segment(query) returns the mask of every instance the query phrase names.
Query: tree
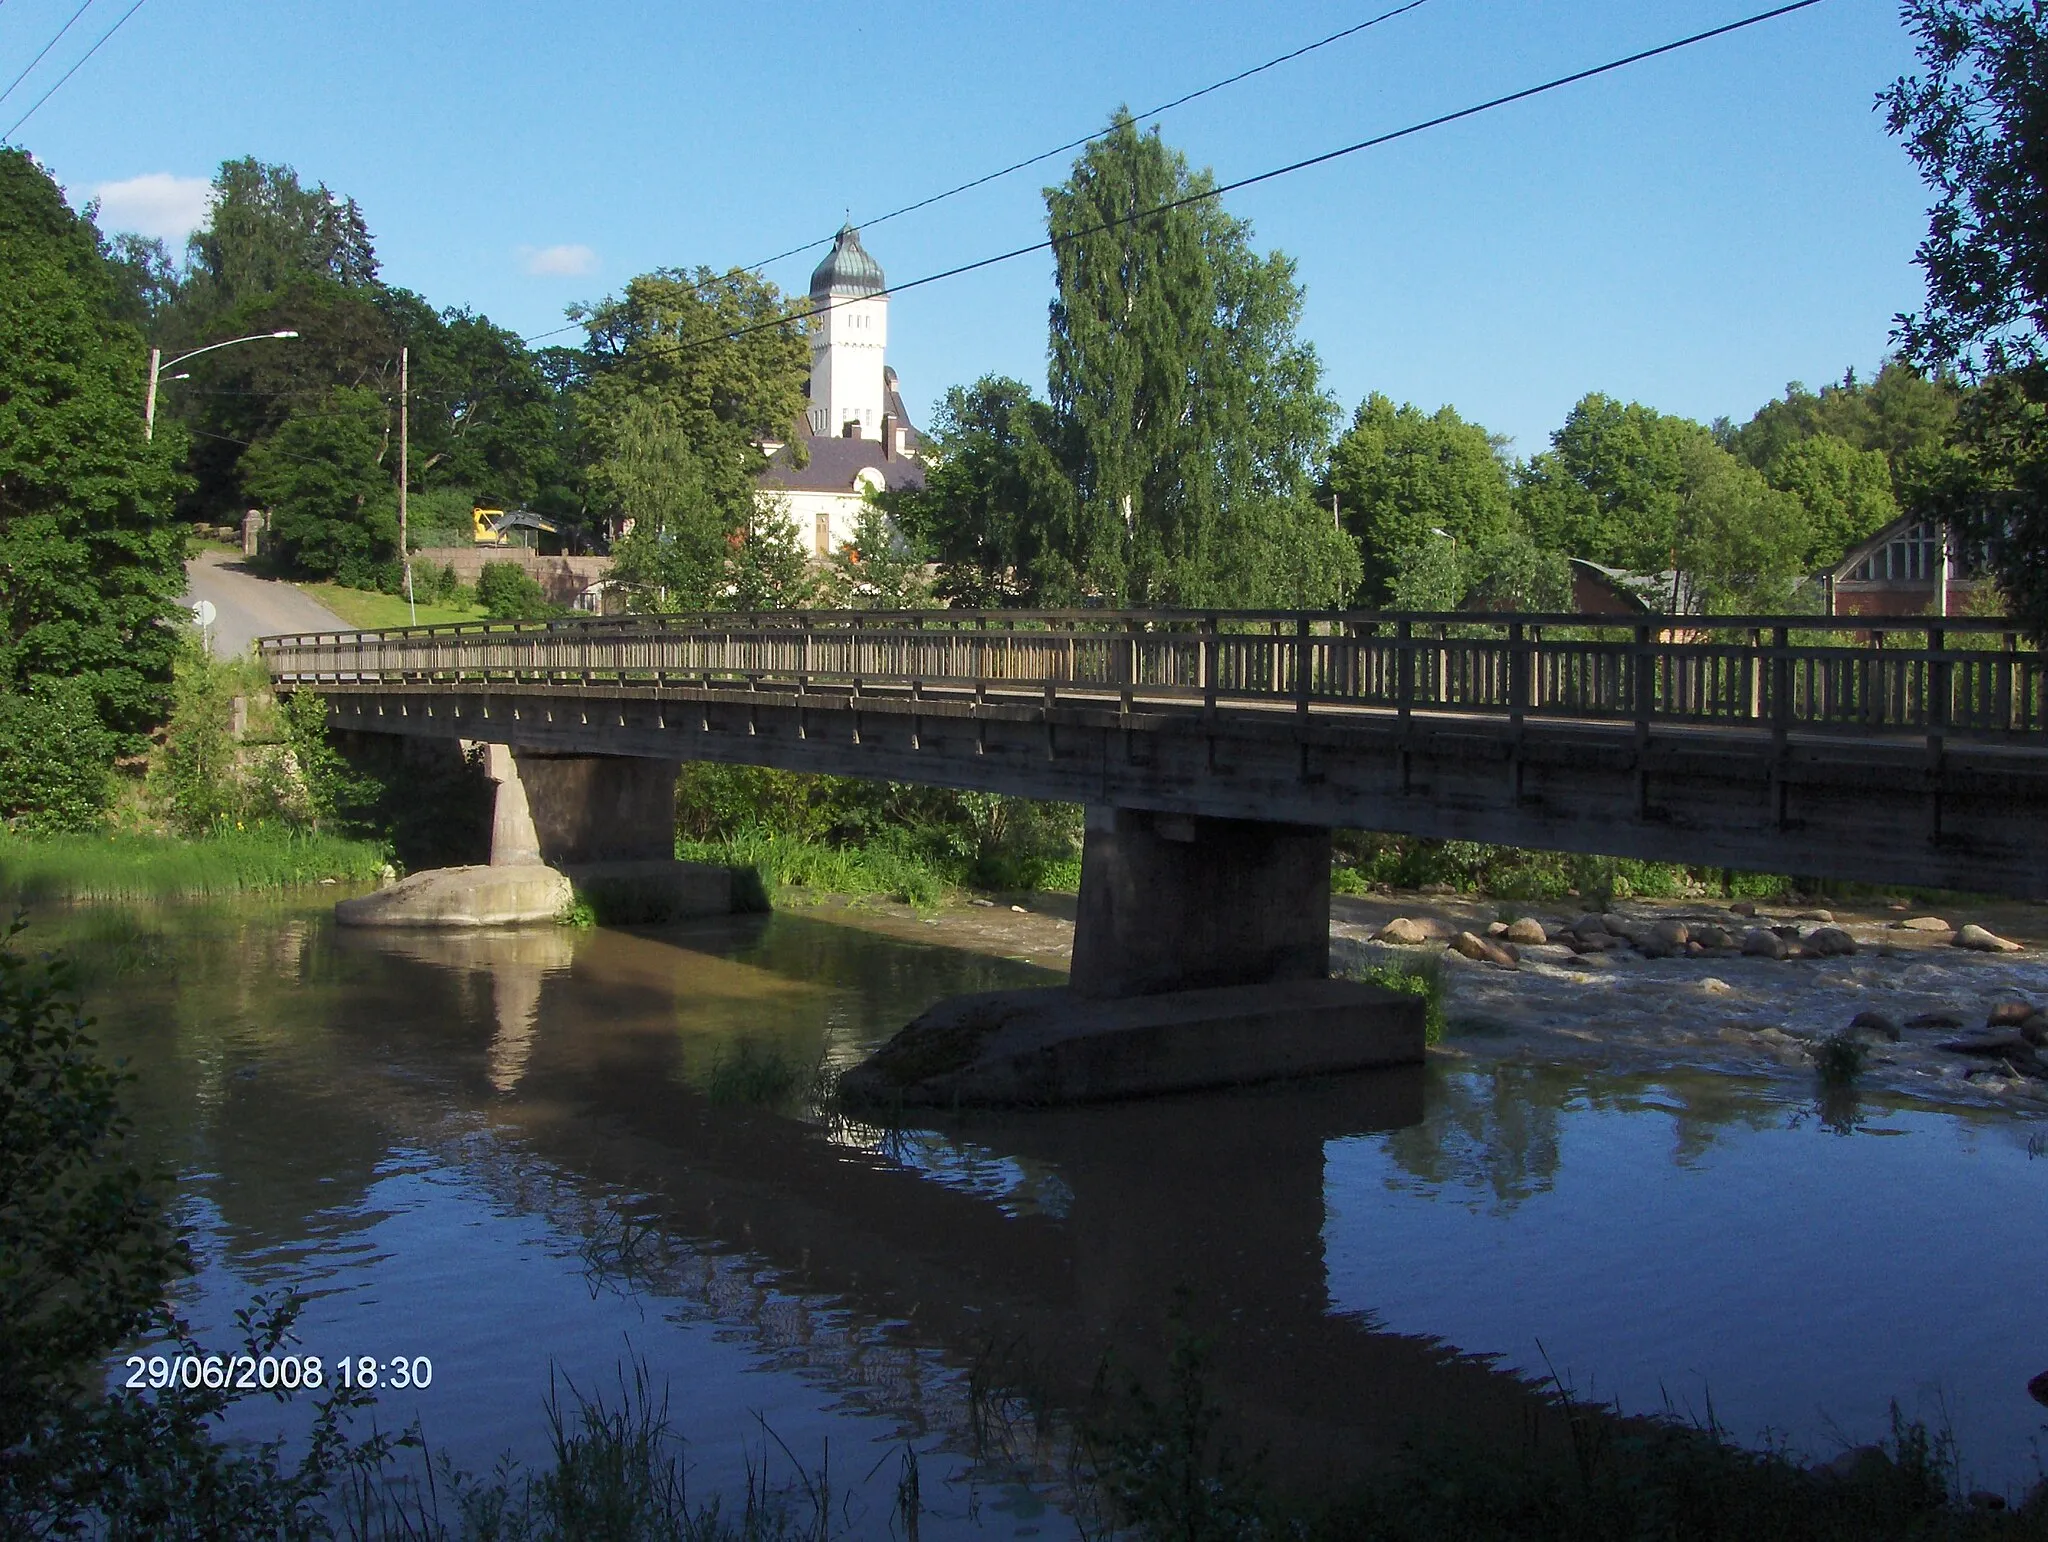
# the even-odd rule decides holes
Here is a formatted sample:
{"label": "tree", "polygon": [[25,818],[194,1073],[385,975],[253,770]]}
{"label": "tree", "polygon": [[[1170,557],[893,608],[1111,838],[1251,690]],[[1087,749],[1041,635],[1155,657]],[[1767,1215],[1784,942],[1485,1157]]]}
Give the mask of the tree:
{"label": "tree", "polygon": [[801,314],[772,285],[750,274],[664,270],[634,278],[622,298],[604,301],[583,319],[591,337],[590,373],[579,394],[578,415],[589,451],[591,491],[632,530],[618,545],[619,573],[661,608],[702,608],[731,598],[733,537],[743,540],[755,517],[756,478],[767,465],[760,443],[786,440],[803,416],[809,352],[795,318]]}
{"label": "tree", "polygon": [[319,403],[295,413],[274,433],[243,456],[244,483],[250,496],[270,509],[272,538],[281,560],[302,573],[362,588],[390,583],[397,557],[396,485],[384,458],[392,448],[390,409],[376,392],[359,386],[333,390]]}
{"label": "tree", "polygon": [[490,620],[544,619],[558,613],[558,608],[549,602],[541,585],[518,563],[510,561],[487,561],[482,565],[475,588],[477,602]]}
{"label": "tree", "polygon": [[1553,551],[1642,572],[1672,574],[1672,604],[1720,609],[1739,604],[1781,603],[1788,598],[1810,540],[1800,502],[1772,488],[1756,470],[1721,446],[1704,425],[1594,393],[1581,400],[1552,439],[1552,448],[1533,458],[1522,471],[1518,496],[1529,530],[1539,544]]}
{"label": "tree", "polygon": [[1726,431],[1726,446],[1765,472],[1790,444],[1819,435],[1834,436],[1858,451],[1880,451],[1895,472],[1906,458],[1943,442],[1955,418],[1960,392],[1953,378],[1926,374],[1900,358],[1886,359],[1872,381],[1861,381],[1852,368],[1839,383],[1825,386],[1816,394],[1797,381],[1788,384],[1784,396],[1766,404],[1744,425]]}
{"label": "tree", "polygon": [[1214,182],[1121,113],[1078,159],[1068,182],[1045,191],[1059,289],[1050,313],[1050,395],[1058,454],[1074,492],[1052,539],[1080,592],[1124,605],[1337,604],[1356,584],[1356,552],[1313,504],[1311,472],[1327,440],[1334,407],[1321,390],[1316,354],[1295,336],[1302,302],[1291,259],[1252,252],[1250,227],[1202,196]]}
{"label": "tree", "polygon": [[1440,559],[1414,554],[1445,542],[1438,529],[1467,550],[1501,543],[1520,528],[1509,473],[1484,428],[1464,421],[1448,404],[1431,415],[1408,403],[1398,407],[1377,391],[1360,404],[1350,428],[1331,450],[1327,484],[1360,548],[1364,575],[1360,602],[1377,606],[1391,601],[1397,575],[1413,560],[1434,566]]}
{"label": "tree", "polygon": [[817,597],[818,584],[785,502],[781,499],[757,500],[745,525],[729,541],[729,603],[735,610],[750,611],[807,608]]}
{"label": "tree", "polygon": [[1807,539],[1799,560],[1809,571],[1834,565],[1851,548],[1896,518],[1899,511],[1893,492],[1893,471],[1883,452],[1876,449],[1860,450],[1829,432],[1787,443],[1762,470],[1771,486],[1798,499],[1803,510]]}
{"label": "tree", "polygon": [[1880,97],[1891,133],[1901,136],[1934,197],[1928,233],[1915,254],[1927,283],[1924,309],[1898,318],[1898,336],[1908,357],[1929,370],[1955,369],[1983,384],[1962,406],[1950,446],[1921,453],[1902,480],[1902,502],[1914,513],[1940,520],[1960,544],[1986,550],[2002,587],[2037,637],[2048,637],[2048,353],[2048,29],[2048,13],[2030,0],[1907,0],[1903,14],[1914,33],[1921,74],[1900,79]]}
{"label": "tree", "polygon": [[223,163],[215,176],[208,222],[188,240],[189,275],[181,310],[187,327],[202,327],[241,304],[266,297],[305,279],[322,279],[350,289],[368,289],[376,285],[379,263],[362,212],[353,199],[337,197],[322,184],[308,190],[290,166],[264,164],[247,157]]}
{"label": "tree", "polygon": [[973,609],[1032,606],[1077,594],[1078,580],[1057,539],[1074,527],[1074,488],[1057,454],[1058,429],[1051,412],[1021,381],[989,375],[971,385],[949,388],[933,417],[923,486],[879,495],[901,531],[934,555],[937,595]]}
{"label": "tree", "polygon": [[933,595],[924,554],[895,526],[884,509],[872,500],[861,509],[851,542],[843,543],[829,558],[823,589],[828,603],[838,608],[893,610],[916,609],[930,606]]}
{"label": "tree", "polygon": [[184,582],[181,533],[171,521],[180,437],[173,431],[146,442],[141,419],[145,351],[136,329],[116,319],[121,287],[107,269],[96,230],[70,211],[50,178],[19,150],[0,150],[0,374],[0,691],[33,691],[38,681],[75,681],[121,749],[136,750],[166,709],[176,642],[173,620]]}

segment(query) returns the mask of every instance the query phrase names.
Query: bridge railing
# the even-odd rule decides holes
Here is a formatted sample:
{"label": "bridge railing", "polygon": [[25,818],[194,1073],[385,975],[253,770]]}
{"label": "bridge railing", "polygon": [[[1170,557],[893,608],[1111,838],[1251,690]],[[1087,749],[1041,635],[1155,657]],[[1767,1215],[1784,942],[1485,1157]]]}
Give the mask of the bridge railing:
{"label": "bridge railing", "polygon": [[483,623],[265,638],[262,655],[279,683],[334,687],[520,684],[772,689],[811,692],[951,694],[1064,702],[1198,705],[1205,709],[1285,708],[1302,715],[1365,711],[1741,726],[1773,732],[1898,733],[2037,741],[2048,733],[2048,664],[2011,621],[1975,618],[1778,616],[1597,618],[1551,615],[1246,612],[824,612],[575,619],[535,623]]}

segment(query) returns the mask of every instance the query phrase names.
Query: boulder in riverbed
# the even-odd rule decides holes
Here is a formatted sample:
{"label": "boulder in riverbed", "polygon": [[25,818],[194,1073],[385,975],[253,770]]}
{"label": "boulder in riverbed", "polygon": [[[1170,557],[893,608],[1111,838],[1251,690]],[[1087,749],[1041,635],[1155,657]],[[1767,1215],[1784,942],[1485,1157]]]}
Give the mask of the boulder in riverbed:
{"label": "boulder in riverbed", "polygon": [[2029,1046],[2017,1030],[2004,1029],[1985,1031],[1940,1043],[1937,1047],[1946,1052],[1975,1056],[2002,1056],[2027,1053]]}
{"label": "boulder in riverbed", "polygon": [[1958,1029],[1965,1026],[1966,1020],[1961,1013],[1948,1010],[1936,1010],[1915,1015],[1906,1021],[1905,1027],[1920,1029]]}
{"label": "boulder in riverbed", "polygon": [[1399,946],[1414,946],[1427,944],[1435,939],[1433,929],[1427,921],[1406,917],[1396,917],[1387,922],[1374,936],[1374,941]]}
{"label": "boulder in riverbed", "polygon": [[2009,1027],[2021,1025],[2036,1014],[2036,1010],[2031,1003],[2021,1000],[2007,1000],[1995,1004],[1987,1015],[1986,1024],[1987,1028]]}
{"label": "boulder in riverbed", "polygon": [[1854,955],[1858,950],[1858,945],[1852,935],[1844,929],[1830,925],[1819,927],[1801,939],[1802,945],[1811,953],[1820,957],[1838,957]]}
{"label": "boulder in riverbed", "polygon": [[2035,1013],[2019,1025],[2020,1032],[2025,1040],[2038,1049],[2048,1047],[2048,1013]]}
{"label": "boulder in riverbed", "polygon": [[1920,916],[1889,923],[1892,929],[1926,932],[1949,932],[1954,930],[1946,920],[1933,916]]}
{"label": "boulder in riverbed", "polygon": [[1990,953],[2006,953],[2022,951],[2022,945],[1999,936],[1973,923],[1964,926],[1952,940],[1952,945],[1969,950]]}
{"label": "boulder in riverbed", "polygon": [[1898,1022],[1885,1013],[1872,1009],[1866,1009],[1857,1013],[1849,1025],[1852,1031],[1866,1031],[1874,1033],[1892,1042],[1899,1042],[1902,1037],[1902,1030]]}
{"label": "boulder in riverbed", "polygon": [[1452,950],[1467,958],[1510,968],[1518,967],[1518,958],[1510,948],[1469,931],[1459,933],[1450,943]]}
{"label": "boulder in riverbed", "polygon": [[1770,929],[1759,927],[1750,929],[1743,938],[1742,950],[1745,955],[1781,960],[1788,956],[1788,946],[1786,940]]}
{"label": "boulder in riverbed", "polygon": [[1542,924],[1532,917],[1521,917],[1507,926],[1504,934],[1508,942],[1524,946],[1542,946],[1548,943],[1549,938]]}

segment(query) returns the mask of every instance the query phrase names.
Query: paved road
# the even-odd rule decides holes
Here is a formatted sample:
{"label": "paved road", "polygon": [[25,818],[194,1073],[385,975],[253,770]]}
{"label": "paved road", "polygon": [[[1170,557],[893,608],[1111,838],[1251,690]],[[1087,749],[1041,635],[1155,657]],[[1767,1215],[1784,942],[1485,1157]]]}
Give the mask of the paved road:
{"label": "paved road", "polygon": [[211,650],[217,658],[233,658],[244,652],[255,637],[276,633],[347,628],[347,623],[290,584],[256,577],[245,568],[237,555],[210,549],[187,562],[186,604],[205,598],[216,607],[217,617],[210,631]]}

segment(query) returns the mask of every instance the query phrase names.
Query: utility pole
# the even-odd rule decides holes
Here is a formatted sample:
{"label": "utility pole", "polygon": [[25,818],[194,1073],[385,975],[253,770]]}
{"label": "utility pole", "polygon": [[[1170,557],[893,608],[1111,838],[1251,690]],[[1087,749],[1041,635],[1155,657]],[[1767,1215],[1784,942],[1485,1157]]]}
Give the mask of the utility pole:
{"label": "utility pole", "polygon": [[417,626],[417,608],[413,590],[407,520],[409,469],[409,347],[401,346],[401,405],[398,503],[402,560],[404,564],[404,585],[412,624]]}
{"label": "utility pole", "polygon": [[145,413],[145,441],[153,441],[153,424],[161,357],[161,348],[152,347],[150,351]]}

